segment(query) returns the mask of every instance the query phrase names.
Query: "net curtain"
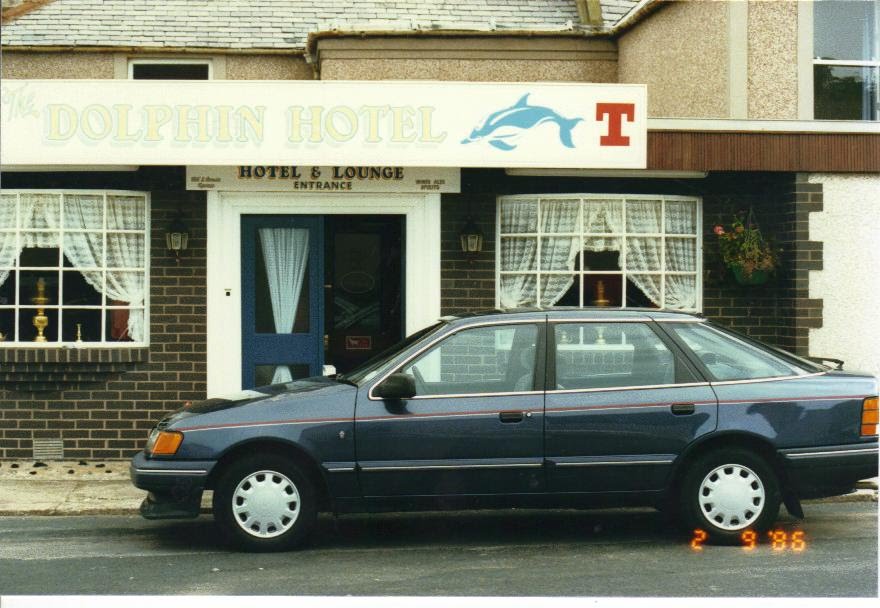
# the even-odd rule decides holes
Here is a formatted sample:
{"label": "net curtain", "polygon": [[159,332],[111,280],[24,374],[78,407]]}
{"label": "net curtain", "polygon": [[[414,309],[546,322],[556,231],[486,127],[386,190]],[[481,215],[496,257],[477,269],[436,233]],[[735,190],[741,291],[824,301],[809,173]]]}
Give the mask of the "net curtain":
{"label": "net curtain", "polygon": [[[281,228],[260,228],[259,232],[262,251],[267,275],[275,329],[277,334],[290,334],[293,330],[308,260],[309,229]],[[274,371],[272,384],[292,382],[292,375],[288,365],[277,365]]]}
{"label": "net curtain", "polygon": [[[63,217],[65,231],[63,253],[73,267],[79,268],[87,283],[110,300],[126,303],[132,307],[142,307],[145,301],[144,258],[145,245],[143,232],[145,217],[145,200],[139,197],[122,196],[116,197],[108,196],[106,226],[107,231],[130,230],[140,231],[133,233],[107,233],[106,260],[103,252],[104,208],[104,195],[86,194],[64,194],[63,209],[60,196],[55,194],[23,194],[18,197],[18,214],[15,205],[15,196],[5,194],[0,202],[0,268],[13,266],[23,248],[43,248],[60,247],[60,225]],[[144,309],[128,311],[127,334],[134,342],[142,342],[145,337]],[[0,286],[8,279],[9,269],[0,271]],[[14,232],[17,216],[19,229],[33,232]]]}
{"label": "net curtain", "polygon": [[[597,252],[622,250],[622,234],[626,228],[627,277],[657,306],[663,305],[662,276],[658,273],[662,270],[663,240],[662,209],[660,200],[627,200],[625,218],[623,200],[547,200],[540,203],[541,237],[537,236],[539,221],[537,200],[502,201],[500,222],[502,234],[524,235],[502,237],[500,248],[500,270],[522,274],[502,274],[499,287],[501,307],[506,308],[534,305],[538,300],[537,270],[562,272],[541,275],[540,306],[554,306],[570,288],[576,276],[574,272],[577,255],[582,250]],[[666,238],[666,270],[697,272],[696,244],[694,239]],[[668,275],[666,279],[665,296],[667,308],[694,308],[696,304],[696,282],[692,276]],[[694,203],[675,202],[666,204],[665,221],[672,234],[692,234],[695,229]],[[538,237],[541,241],[540,257],[538,253]],[[570,233],[590,234],[581,237]],[[570,234],[554,236],[554,232]]]}

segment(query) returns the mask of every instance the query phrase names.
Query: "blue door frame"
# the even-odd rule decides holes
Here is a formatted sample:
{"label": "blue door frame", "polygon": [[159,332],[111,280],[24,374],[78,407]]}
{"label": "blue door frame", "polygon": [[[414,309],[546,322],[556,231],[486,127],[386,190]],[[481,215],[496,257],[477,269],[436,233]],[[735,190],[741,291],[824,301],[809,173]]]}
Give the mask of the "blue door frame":
{"label": "blue door frame", "polygon": [[[320,375],[323,366],[324,304],[323,300],[324,250],[323,218],[319,216],[289,215],[253,215],[241,217],[242,327],[242,388],[254,387],[255,381],[255,367],[259,365],[308,365],[310,376]],[[297,228],[309,230],[308,261],[308,275],[304,278],[309,288],[309,332],[284,334],[268,333],[256,333],[256,274],[264,270],[256,268],[258,240],[257,236],[259,228]]]}

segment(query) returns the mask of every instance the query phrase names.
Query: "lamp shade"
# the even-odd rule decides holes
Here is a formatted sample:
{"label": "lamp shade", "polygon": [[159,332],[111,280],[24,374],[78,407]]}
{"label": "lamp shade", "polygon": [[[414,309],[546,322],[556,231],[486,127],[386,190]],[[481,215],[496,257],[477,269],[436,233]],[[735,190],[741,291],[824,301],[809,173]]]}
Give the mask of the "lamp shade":
{"label": "lamp shade", "polygon": [[166,248],[176,254],[187,249],[189,234],[188,229],[179,216],[170,224],[166,233]]}
{"label": "lamp shade", "polygon": [[460,238],[462,251],[466,253],[478,253],[482,251],[484,236],[482,232],[473,220],[469,219],[463,228],[460,233]]}

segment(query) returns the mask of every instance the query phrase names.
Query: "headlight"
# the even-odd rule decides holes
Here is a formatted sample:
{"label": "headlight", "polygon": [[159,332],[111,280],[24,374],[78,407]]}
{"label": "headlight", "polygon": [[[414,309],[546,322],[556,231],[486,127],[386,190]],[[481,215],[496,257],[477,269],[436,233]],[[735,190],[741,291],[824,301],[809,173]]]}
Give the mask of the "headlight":
{"label": "headlight", "polygon": [[175,454],[183,440],[184,434],[174,431],[161,431],[155,428],[151,433],[147,443],[146,450],[149,454],[154,455],[170,456]]}

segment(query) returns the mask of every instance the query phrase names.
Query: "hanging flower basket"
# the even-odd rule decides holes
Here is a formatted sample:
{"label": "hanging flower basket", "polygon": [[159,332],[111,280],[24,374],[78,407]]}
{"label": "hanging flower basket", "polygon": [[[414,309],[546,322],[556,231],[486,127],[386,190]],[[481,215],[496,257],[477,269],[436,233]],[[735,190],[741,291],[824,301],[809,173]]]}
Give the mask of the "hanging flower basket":
{"label": "hanging flower basket", "polygon": [[746,286],[756,286],[765,284],[770,279],[771,273],[770,271],[762,270],[754,270],[748,275],[742,265],[731,265],[730,269],[737,283]]}
{"label": "hanging flower basket", "polygon": [[737,214],[729,226],[718,224],[713,229],[719,240],[719,247],[722,260],[731,271],[738,284],[751,286],[765,284],[779,265],[779,250],[773,246],[769,240],[765,239],[753,217],[753,213],[750,209],[744,220],[743,213]]}

